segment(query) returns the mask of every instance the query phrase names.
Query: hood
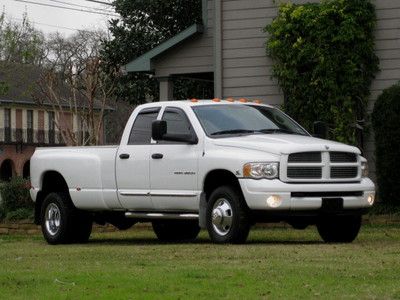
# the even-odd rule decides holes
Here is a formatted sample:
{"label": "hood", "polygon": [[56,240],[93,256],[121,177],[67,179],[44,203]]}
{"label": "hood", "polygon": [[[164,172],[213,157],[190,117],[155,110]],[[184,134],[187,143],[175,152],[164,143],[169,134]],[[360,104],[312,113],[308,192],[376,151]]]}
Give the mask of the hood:
{"label": "hood", "polygon": [[296,152],[321,151],[333,151],[350,152],[360,154],[360,150],[356,147],[333,141],[321,139],[309,136],[296,135],[292,134],[255,134],[251,135],[247,135],[232,137],[213,139],[213,143],[217,146],[231,147],[261,151],[273,154],[288,154]]}

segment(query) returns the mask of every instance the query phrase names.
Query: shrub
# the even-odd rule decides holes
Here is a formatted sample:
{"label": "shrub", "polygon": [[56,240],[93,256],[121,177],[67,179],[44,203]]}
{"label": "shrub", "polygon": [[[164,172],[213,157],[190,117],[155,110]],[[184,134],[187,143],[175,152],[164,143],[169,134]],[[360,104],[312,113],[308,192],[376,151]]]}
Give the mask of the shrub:
{"label": "shrub", "polygon": [[6,214],[5,219],[5,220],[9,221],[26,220],[33,220],[34,216],[34,213],[32,208],[20,208],[13,211],[11,211]]}
{"label": "shrub", "polygon": [[0,187],[1,198],[2,200],[0,204],[0,214],[3,219],[5,218],[7,219],[10,212],[14,219],[19,214],[24,216],[28,215],[20,210],[30,210],[32,213],[34,205],[30,197],[29,190],[29,182],[21,177],[13,177],[10,182],[3,183]]}
{"label": "shrub", "polygon": [[376,160],[376,172],[379,196],[381,200],[387,204],[400,206],[400,118],[400,83],[395,85],[384,90],[382,94],[378,98],[375,103],[372,115],[372,123],[375,134]]}
{"label": "shrub", "polygon": [[330,134],[331,138],[343,142],[356,144],[356,127],[358,119],[363,119],[370,85],[374,75],[378,70],[378,58],[374,52],[374,30],[376,22],[375,7],[367,0],[329,0],[318,3],[311,3],[299,5],[289,3],[280,5],[278,16],[265,29],[269,34],[266,46],[268,55],[272,58],[274,62],[272,71],[285,95],[285,110],[306,127],[310,130],[314,121],[319,120],[325,122],[331,126]]}

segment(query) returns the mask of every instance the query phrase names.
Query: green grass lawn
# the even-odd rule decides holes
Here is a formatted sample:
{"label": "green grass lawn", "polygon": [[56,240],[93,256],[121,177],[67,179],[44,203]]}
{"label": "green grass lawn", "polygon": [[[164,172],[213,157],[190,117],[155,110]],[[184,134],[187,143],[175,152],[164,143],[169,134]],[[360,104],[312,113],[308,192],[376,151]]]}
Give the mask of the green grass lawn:
{"label": "green grass lawn", "polygon": [[0,298],[9,299],[70,299],[91,298],[95,299],[190,298],[262,299],[267,298],[337,298],[400,299],[400,225],[366,225],[355,242],[351,244],[325,244],[321,242],[314,226],[304,231],[281,228],[252,229],[247,245],[215,245],[210,243],[205,231],[195,243],[177,244],[159,244],[150,228],[137,228],[124,232],[93,234],[89,243],[84,245],[48,246],[41,236],[0,236]]}

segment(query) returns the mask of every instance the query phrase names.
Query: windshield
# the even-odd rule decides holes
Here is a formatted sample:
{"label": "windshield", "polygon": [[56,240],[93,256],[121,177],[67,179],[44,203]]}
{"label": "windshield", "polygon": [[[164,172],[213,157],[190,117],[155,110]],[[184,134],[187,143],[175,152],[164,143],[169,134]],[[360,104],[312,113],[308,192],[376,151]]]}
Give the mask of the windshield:
{"label": "windshield", "polygon": [[272,134],[276,133],[293,134],[308,135],[308,133],[299,125],[278,109],[270,107],[250,105],[222,104],[224,105],[208,105],[192,107],[203,128],[208,136],[219,136],[237,134],[253,134],[257,133]]}

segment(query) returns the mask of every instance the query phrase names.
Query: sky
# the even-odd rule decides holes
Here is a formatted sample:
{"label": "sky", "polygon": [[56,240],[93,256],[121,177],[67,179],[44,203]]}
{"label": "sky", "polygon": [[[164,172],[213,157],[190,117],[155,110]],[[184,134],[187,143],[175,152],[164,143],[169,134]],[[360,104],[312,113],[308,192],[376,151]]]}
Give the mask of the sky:
{"label": "sky", "polygon": [[[68,37],[79,29],[80,30],[84,29],[88,30],[99,29],[107,30],[107,20],[113,16],[101,14],[114,14],[112,7],[107,5],[93,2],[86,0],[21,0],[0,0],[0,9],[6,13],[6,18],[17,22],[21,20],[25,11],[27,12],[29,21],[34,24],[34,27],[41,30],[46,34],[57,31]],[[100,13],[100,14],[78,11],[49,6],[59,6],[73,9],[90,11]],[[98,0],[101,2],[111,2],[111,0]],[[45,4],[45,6],[31,3],[31,2]]]}

